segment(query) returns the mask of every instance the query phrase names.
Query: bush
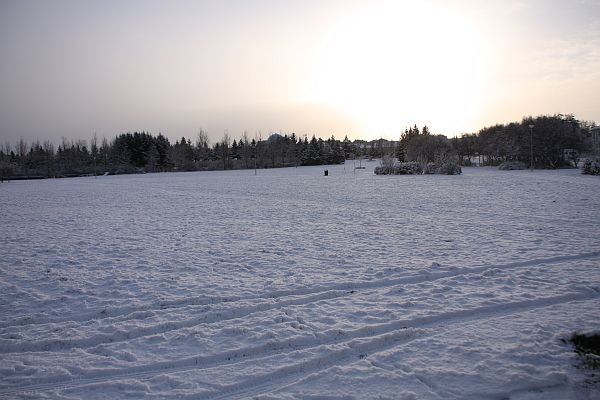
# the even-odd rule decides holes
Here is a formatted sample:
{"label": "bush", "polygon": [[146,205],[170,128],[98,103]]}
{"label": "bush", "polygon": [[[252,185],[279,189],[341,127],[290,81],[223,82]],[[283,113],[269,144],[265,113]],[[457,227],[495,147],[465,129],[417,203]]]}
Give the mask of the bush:
{"label": "bush", "polygon": [[381,160],[381,167],[386,168],[393,168],[393,167],[395,164],[395,159],[392,157],[388,155],[384,155]]}
{"label": "bush", "polygon": [[376,166],[374,172],[377,175],[391,175],[395,174],[394,171],[394,167],[382,166]]}
{"label": "bush", "polygon": [[454,175],[458,175],[462,173],[461,167],[455,159],[451,158],[447,158],[437,161],[436,163],[432,163],[428,164],[428,170],[433,170],[433,172],[428,172],[435,174]]}
{"label": "bush", "polygon": [[422,174],[423,172],[423,168],[421,164],[416,162],[407,162],[403,163],[400,163],[396,165],[395,166],[395,174],[403,175],[412,174]]}
{"label": "bush", "polygon": [[403,175],[422,174],[423,170],[422,166],[418,163],[414,162],[409,162],[405,163],[397,163],[391,166],[389,165],[384,165],[375,168],[375,174],[380,175]]}
{"label": "bush", "polygon": [[582,167],[582,174],[599,175],[600,175],[600,158],[590,159],[588,158],[584,163]]}
{"label": "bush", "polygon": [[392,166],[387,165],[383,165],[380,167],[376,167],[374,172],[378,175],[403,175],[426,174],[441,174],[452,175],[461,174],[462,171],[460,166],[457,161],[451,158],[446,158],[448,159],[441,160],[435,163],[425,163],[411,162],[397,163]]}

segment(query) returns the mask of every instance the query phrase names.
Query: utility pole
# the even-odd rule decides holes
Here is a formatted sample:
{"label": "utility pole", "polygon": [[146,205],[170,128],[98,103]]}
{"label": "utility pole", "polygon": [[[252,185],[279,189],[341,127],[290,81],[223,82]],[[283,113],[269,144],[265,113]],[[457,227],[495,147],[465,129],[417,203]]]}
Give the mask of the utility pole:
{"label": "utility pole", "polygon": [[530,131],[530,171],[533,172],[533,146],[532,131],[535,125],[531,124],[529,125]]}

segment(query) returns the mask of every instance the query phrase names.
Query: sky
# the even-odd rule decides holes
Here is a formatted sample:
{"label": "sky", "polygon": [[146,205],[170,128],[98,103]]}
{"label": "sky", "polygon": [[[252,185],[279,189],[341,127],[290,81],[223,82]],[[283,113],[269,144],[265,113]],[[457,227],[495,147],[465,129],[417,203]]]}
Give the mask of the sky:
{"label": "sky", "polygon": [[407,126],[426,124],[433,133],[451,136],[476,132],[485,126],[520,120],[523,116],[572,112],[578,119],[600,121],[600,0],[447,1],[329,0],[111,1],[61,1],[0,0],[0,142],[73,139],[111,138],[120,133],[138,131],[163,134],[172,140],[183,137],[194,139],[202,128],[214,143],[226,133],[237,139],[246,131],[249,137],[265,138],[272,132],[324,137],[397,140]]}

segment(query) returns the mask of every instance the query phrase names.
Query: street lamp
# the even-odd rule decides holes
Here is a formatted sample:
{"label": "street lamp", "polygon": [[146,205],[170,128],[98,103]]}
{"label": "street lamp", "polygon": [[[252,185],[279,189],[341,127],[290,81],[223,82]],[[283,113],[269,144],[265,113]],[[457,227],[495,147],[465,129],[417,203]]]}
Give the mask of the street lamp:
{"label": "street lamp", "polygon": [[535,125],[531,124],[529,125],[528,125],[530,129],[530,171],[533,172],[533,146],[532,131]]}

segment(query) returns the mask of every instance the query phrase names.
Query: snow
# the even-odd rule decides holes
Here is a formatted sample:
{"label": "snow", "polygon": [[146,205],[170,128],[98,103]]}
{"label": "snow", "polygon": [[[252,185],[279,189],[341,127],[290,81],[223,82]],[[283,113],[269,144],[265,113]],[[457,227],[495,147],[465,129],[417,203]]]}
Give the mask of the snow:
{"label": "snow", "polygon": [[354,170],[351,161],[346,165],[251,171],[203,172],[94,177],[0,183],[0,398],[93,399],[97,398],[284,399],[496,399],[599,398],[600,388],[586,380],[585,372],[577,368],[577,355],[566,341],[573,332],[600,331],[600,179],[573,171],[501,171],[485,168],[464,168],[461,176],[374,176],[372,162],[363,170]]}

